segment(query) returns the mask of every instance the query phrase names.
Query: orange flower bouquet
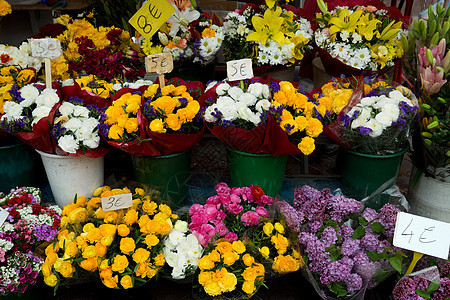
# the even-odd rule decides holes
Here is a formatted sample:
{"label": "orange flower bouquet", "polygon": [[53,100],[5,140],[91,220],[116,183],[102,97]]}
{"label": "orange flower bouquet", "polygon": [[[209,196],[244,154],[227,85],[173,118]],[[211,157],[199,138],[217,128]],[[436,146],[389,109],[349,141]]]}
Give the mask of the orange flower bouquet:
{"label": "orange flower bouquet", "polygon": [[59,284],[66,284],[83,278],[83,274],[100,279],[108,288],[121,288],[126,289],[141,285],[156,275],[165,262],[162,243],[163,237],[169,233],[172,228],[172,223],[178,216],[173,214],[168,205],[158,204],[158,193],[152,190],[147,193],[142,189],[136,188],[132,197],[133,205],[129,208],[107,211],[103,210],[101,198],[124,194],[131,194],[129,188],[115,189],[105,186],[95,190],[93,198],[78,197],[70,204],[65,206],[62,213],[61,224],[57,238],[45,250],[46,257],[41,269],[46,284],[55,288],[55,293]]}

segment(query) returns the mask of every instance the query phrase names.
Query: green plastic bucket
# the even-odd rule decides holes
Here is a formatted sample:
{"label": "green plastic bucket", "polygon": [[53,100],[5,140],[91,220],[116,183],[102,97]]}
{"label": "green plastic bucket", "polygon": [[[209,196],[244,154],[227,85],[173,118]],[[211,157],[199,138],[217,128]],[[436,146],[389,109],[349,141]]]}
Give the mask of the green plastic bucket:
{"label": "green plastic bucket", "polygon": [[287,156],[274,156],[270,154],[254,154],[238,151],[227,147],[229,163],[229,168],[231,180],[231,186],[240,187],[253,185],[261,187],[265,193],[270,196],[275,196],[280,194],[282,187],[287,160]]}
{"label": "green plastic bucket", "polygon": [[35,163],[34,162],[32,149],[24,143],[19,143],[11,145],[5,146],[0,146],[0,192],[9,193],[12,188],[24,186],[32,186],[36,184],[36,180],[34,170]]}
{"label": "green plastic bucket", "polygon": [[395,184],[403,159],[404,154],[410,149],[407,147],[402,151],[394,154],[384,155],[376,155],[364,154],[341,148],[341,151],[338,158],[338,162],[341,172],[342,191],[346,196],[361,200],[366,197],[371,195],[387,182],[391,180],[392,183],[384,188],[387,189]]}
{"label": "green plastic bucket", "polygon": [[188,188],[187,182],[190,175],[190,158],[189,151],[182,152],[169,155],[153,156],[132,156],[135,178],[138,182],[160,191],[161,193],[161,199],[173,209],[177,209],[185,205],[187,200]]}

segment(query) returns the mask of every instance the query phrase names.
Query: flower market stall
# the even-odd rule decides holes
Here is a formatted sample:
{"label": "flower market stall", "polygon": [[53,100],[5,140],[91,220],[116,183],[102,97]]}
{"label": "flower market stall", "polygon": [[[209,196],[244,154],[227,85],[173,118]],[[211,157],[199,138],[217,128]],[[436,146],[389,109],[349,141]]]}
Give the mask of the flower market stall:
{"label": "flower market stall", "polygon": [[[235,4],[236,10],[216,14],[214,1],[179,0],[125,1],[120,9],[110,0],[90,0],[83,11],[64,11],[65,3],[41,2],[55,13],[53,23],[42,26],[40,34],[23,36],[19,45],[0,40],[0,299],[85,299],[89,298],[212,299],[450,299],[449,140],[450,9],[446,3],[431,4],[419,19],[417,10],[404,16],[398,8],[376,0],[318,0],[315,12],[285,0]],[[328,80],[320,83],[301,77],[308,73],[313,59],[322,61]],[[0,17],[12,16],[21,4],[0,0]]]}

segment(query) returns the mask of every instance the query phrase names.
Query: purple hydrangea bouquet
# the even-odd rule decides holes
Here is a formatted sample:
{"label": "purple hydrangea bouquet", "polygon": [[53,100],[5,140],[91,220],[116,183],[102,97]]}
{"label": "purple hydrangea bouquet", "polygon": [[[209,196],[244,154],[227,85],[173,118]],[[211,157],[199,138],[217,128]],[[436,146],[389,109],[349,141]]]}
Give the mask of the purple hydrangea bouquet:
{"label": "purple hydrangea bouquet", "polygon": [[8,212],[7,218],[0,226],[0,296],[10,294],[14,294],[19,295],[25,293],[28,288],[36,283],[39,271],[44,259],[35,254],[37,247],[44,243],[52,241],[57,235],[61,217],[61,209],[57,206],[45,206],[41,205],[40,189],[29,187],[24,187],[13,190],[7,195],[0,195],[0,207]]}
{"label": "purple hydrangea bouquet", "polygon": [[[313,285],[320,296],[324,299],[350,297],[363,300],[365,290],[373,287],[396,271],[401,272],[404,254],[392,245],[396,216],[399,210],[390,204],[383,205],[379,213],[368,207],[361,213],[362,205],[359,201],[339,195],[332,195],[328,188],[320,191],[308,186],[296,188],[292,206],[285,202],[280,202],[278,205],[290,229],[298,232],[298,243],[303,253],[303,258],[307,267],[304,274]],[[350,218],[359,216],[356,221]]]}

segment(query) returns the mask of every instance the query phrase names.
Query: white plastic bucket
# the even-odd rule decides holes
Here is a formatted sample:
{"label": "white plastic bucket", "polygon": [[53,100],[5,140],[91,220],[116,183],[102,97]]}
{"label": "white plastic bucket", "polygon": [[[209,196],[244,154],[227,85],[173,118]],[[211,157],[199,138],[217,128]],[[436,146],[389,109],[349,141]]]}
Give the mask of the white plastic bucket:
{"label": "white plastic bucket", "polygon": [[41,156],[53,196],[57,205],[61,208],[68,204],[72,203],[75,195],[90,197],[96,188],[103,185],[104,181],[104,157],[95,158],[91,158],[83,156],[76,157],[55,155],[36,150]]}
{"label": "white plastic bucket", "polygon": [[438,220],[450,223],[450,183],[443,182],[426,176],[422,173],[414,187],[412,187],[412,182],[415,175],[415,168],[412,169],[410,183],[407,199],[411,207],[411,213]]}

